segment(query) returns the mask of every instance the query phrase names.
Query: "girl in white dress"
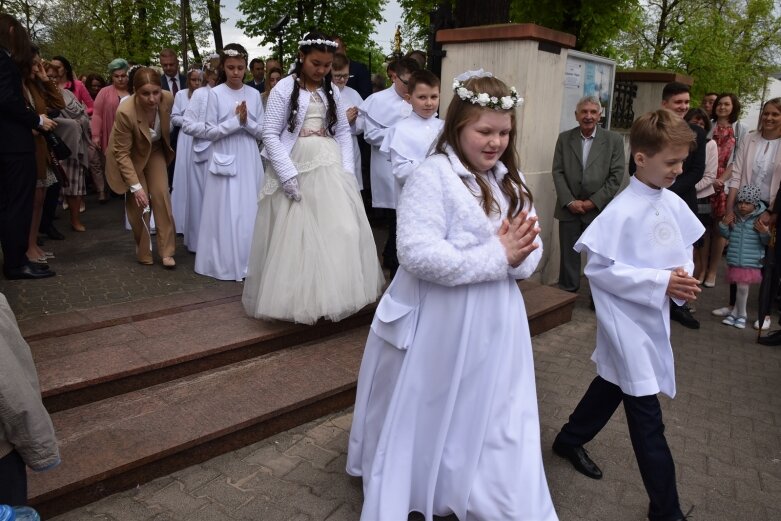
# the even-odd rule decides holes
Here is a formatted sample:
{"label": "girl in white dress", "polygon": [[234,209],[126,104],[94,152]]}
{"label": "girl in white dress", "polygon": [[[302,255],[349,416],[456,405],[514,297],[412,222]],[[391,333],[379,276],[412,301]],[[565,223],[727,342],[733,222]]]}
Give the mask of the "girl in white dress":
{"label": "girl in white dress", "polygon": [[191,160],[187,172],[186,195],[186,208],[185,212],[187,220],[184,230],[184,244],[189,252],[197,252],[198,240],[203,203],[203,191],[207,169],[211,156],[211,141],[206,138],[206,112],[210,91],[213,86],[207,79],[211,77],[216,80],[216,72],[207,69],[203,72],[204,82],[203,86],[194,92],[184,113],[182,128],[182,133],[191,136],[192,142]]}
{"label": "girl in white dress", "polygon": [[514,108],[522,101],[512,88],[479,70],[457,77],[453,96],[436,149],[406,180],[398,205],[398,255],[401,266],[377,308],[362,361],[348,452],[347,473],[363,477],[364,499],[362,521],[400,521],[416,510],[432,521],[434,516],[454,515],[461,521],[556,521],[542,463],[532,350],[524,302],[515,280],[530,277],[542,256],[535,210],[518,168],[514,146],[516,131]]}
{"label": "girl in white dress", "polygon": [[[181,131],[177,143],[177,152],[175,162],[171,201],[177,233],[184,233],[188,217],[187,212],[187,196],[189,177],[189,171],[192,164],[192,148],[193,142],[192,137]],[[171,117],[172,132],[174,127],[182,128],[184,121],[184,116],[193,94],[202,85],[202,71],[195,69],[187,73],[187,88],[179,91],[174,98],[174,104]]]}
{"label": "girl in white dress", "polygon": [[300,42],[300,50],[293,74],[279,81],[269,95],[263,133],[264,155],[271,161],[266,183],[259,199],[249,270],[243,292],[243,305],[248,315],[311,324],[321,317],[336,321],[352,314],[378,298],[384,281],[373,238],[353,172],[352,139],[337,88],[331,82],[330,70],[337,43],[313,31]]}
{"label": "girl in white dress", "polygon": [[255,214],[255,197],[263,183],[263,169],[257,145],[263,122],[263,111],[258,90],[243,84],[248,55],[240,44],[227,44],[221,55],[220,84],[210,91],[207,107],[205,138],[211,141],[211,156],[205,178],[202,210],[194,272],[218,279],[241,281],[246,275]]}

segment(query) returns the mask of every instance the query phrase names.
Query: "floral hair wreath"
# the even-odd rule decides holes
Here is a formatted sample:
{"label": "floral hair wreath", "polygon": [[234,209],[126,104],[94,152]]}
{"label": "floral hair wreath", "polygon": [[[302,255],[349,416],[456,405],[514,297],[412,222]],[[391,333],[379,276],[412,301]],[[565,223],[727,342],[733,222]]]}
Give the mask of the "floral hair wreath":
{"label": "floral hair wreath", "polygon": [[224,56],[233,58],[240,57],[246,60],[247,60],[248,56],[244,53],[234,49],[224,49],[222,52]]}
{"label": "floral hair wreath", "polygon": [[475,71],[468,71],[454,78],[453,85],[453,91],[461,100],[484,107],[496,110],[509,110],[524,104],[524,99],[518,96],[517,90],[514,86],[510,88],[510,95],[499,98],[485,93],[475,93],[465,87],[465,82],[472,78],[493,77],[493,74],[480,69]]}
{"label": "floral hair wreath", "polygon": [[317,38],[319,39],[308,39],[302,40],[298,42],[299,47],[314,45],[322,45],[329,46],[334,48],[338,48],[339,44],[336,42],[331,40],[323,39]]}

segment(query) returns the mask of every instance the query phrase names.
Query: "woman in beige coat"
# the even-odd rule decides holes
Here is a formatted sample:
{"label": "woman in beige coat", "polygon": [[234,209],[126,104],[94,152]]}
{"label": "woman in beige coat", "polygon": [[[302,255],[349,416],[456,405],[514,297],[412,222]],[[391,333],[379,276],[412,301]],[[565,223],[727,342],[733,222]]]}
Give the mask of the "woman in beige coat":
{"label": "woman in beige coat", "polygon": [[151,209],[156,224],[158,252],[165,268],[174,268],[175,236],[166,165],[174,159],[174,152],[170,145],[170,117],[173,101],[171,93],[162,90],[160,76],[153,68],[140,68],[135,72],[133,80],[133,95],[119,105],[106,151],[106,174],[109,185],[114,192],[126,195],[126,212],[134,235],[138,263],[149,265],[153,264],[151,238],[149,232],[149,214]]}

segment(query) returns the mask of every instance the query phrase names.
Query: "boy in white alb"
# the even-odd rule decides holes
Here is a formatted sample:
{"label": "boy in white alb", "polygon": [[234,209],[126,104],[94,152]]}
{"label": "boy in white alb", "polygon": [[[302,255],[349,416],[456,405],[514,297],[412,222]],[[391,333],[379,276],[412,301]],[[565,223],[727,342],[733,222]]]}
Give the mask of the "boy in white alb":
{"label": "boy in white alb", "polygon": [[358,91],[346,85],[350,77],[349,71],[350,63],[345,54],[335,53],[331,67],[332,82],[339,88],[342,105],[346,110],[346,114],[353,140],[353,155],[355,166],[355,175],[359,190],[363,190],[362,160],[357,135],[361,134],[363,130],[359,124],[358,113],[358,107],[364,102]]}
{"label": "boy in white alb", "polygon": [[411,113],[412,108],[405,98],[408,94],[407,84],[412,73],[419,69],[418,63],[410,58],[402,58],[396,64],[396,75],[391,86],[368,97],[359,108],[359,127],[363,128],[365,141],[371,145],[370,185],[373,208],[388,209],[388,238],[383,253],[383,265],[395,272],[398,266],[395,246],[396,224],[395,208],[398,195],[388,154],[379,150],[391,127]]}
{"label": "boy in white alb", "polygon": [[677,521],[686,519],[679,505],[673,458],[665,438],[660,405],[656,394],[661,392],[672,398],[676,393],[673,355],[670,340],[670,298],[680,305],[695,298],[700,289],[691,275],[693,243],[704,233],[704,228],[683,200],[667,188],[675,182],[696,138],[687,123],[670,111],[662,109],[642,116],[633,124],[630,134],[630,149],[638,169],[628,188],[616,197],[584,232],[575,245],[575,251],[585,250],[588,258],[585,273],[589,280],[597,315],[596,348],[592,356],[598,374],[554,442],[553,449],[556,454],[569,460],[578,471],[591,478],[601,479],[602,473],[583,448],[607,423],[619,404],[623,401],[630,437],[650,503],[648,517],[650,521]]}
{"label": "boy in white alb", "polygon": [[440,81],[438,77],[428,70],[419,70],[411,74],[408,85],[409,93],[407,97],[413,111],[408,117],[395,124],[391,129],[381,147],[381,151],[389,153],[392,167],[392,172],[396,182],[398,195],[406,179],[429,154],[445,122],[436,117],[439,104],[440,88]]}

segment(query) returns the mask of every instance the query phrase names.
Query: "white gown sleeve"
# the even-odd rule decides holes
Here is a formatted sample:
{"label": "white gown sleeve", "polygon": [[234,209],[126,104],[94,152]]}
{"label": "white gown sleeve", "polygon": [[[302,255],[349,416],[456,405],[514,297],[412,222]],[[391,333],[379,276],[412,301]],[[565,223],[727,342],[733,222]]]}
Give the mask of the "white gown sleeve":
{"label": "white gown sleeve", "polygon": [[353,175],[355,170],[352,133],[346,115],[346,109],[341,97],[338,93],[338,89],[334,84],[331,87],[336,105],[337,121],[334,136],[340,147],[343,167],[346,171]]}
{"label": "white gown sleeve", "polygon": [[[195,91],[184,113],[182,126],[182,130],[187,134],[195,138],[206,138],[206,122],[205,122],[209,97],[209,87],[203,87]],[[203,92],[201,89],[205,89]]]}
{"label": "white gown sleeve", "polygon": [[409,272],[422,279],[446,286],[454,286],[472,283],[505,279],[508,275],[508,266],[504,249],[496,235],[492,235],[487,241],[473,246],[458,246],[448,241],[448,217],[439,173],[432,168],[423,166],[407,182],[402,191],[397,212],[398,219],[397,247],[400,264]]}
{"label": "white gown sleeve", "polygon": [[639,268],[613,261],[593,252],[588,249],[588,260],[584,271],[589,280],[590,285],[598,287],[625,300],[655,309],[661,310],[667,298],[666,294],[671,274],[669,270],[649,268]]}
{"label": "white gown sleeve", "polygon": [[234,114],[229,115],[224,121],[219,121],[219,101],[215,92],[212,90],[209,94],[209,99],[207,107],[205,138],[211,141],[217,141],[234,133],[240,130],[242,127],[239,121],[238,115]]}
{"label": "white gown sleeve", "polygon": [[[262,135],[264,116],[264,111],[260,96],[253,96],[254,101],[256,102],[253,110],[248,112],[248,116],[246,124],[244,128],[248,133],[257,139],[261,139]],[[254,118],[249,115],[253,113],[256,114]]]}
{"label": "white gown sleeve", "polygon": [[373,146],[380,147],[385,139],[388,132],[389,132],[389,128],[381,125],[372,119],[370,115],[362,113],[363,119],[364,138],[366,142]]}
{"label": "white gown sleeve", "polygon": [[179,96],[177,92],[177,96],[175,97],[170,120],[171,126],[170,131],[173,131],[173,127],[182,127],[185,113],[189,100],[186,94]]}
{"label": "white gown sleeve", "polygon": [[287,132],[287,117],[289,97],[289,91],[284,94],[278,85],[270,92],[267,101],[262,130],[262,139],[266,153],[274,168],[282,184],[297,175],[297,171],[286,149],[280,139],[281,132]]}

